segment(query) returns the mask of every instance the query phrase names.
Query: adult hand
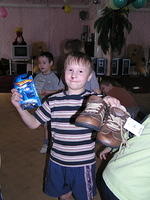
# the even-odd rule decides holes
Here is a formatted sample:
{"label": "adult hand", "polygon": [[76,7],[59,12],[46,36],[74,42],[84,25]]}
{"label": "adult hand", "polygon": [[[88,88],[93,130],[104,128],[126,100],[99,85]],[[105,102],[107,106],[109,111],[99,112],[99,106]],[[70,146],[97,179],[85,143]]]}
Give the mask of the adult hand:
{"label": "adult hand", "polygon": [[101,94],[101,90],[99,89],[94,89],[94,92],[97,94]]}
{"label": "adult hand", "polygon": [[119,100],[115,98],[110,96],[107,96],[102,99],[107,103],[108,106],[113,107],[117,107],[126,112],[127,112],[126,108],[122,105],[121,105]]}
{"label": "adult hand", "polygon": [[107,147],[102,151],[100,152],[99,157],[102,161],[103,159],[106,160],[107,158],[108,153],[111,153],[109,152],[113,149],[109,147]]}

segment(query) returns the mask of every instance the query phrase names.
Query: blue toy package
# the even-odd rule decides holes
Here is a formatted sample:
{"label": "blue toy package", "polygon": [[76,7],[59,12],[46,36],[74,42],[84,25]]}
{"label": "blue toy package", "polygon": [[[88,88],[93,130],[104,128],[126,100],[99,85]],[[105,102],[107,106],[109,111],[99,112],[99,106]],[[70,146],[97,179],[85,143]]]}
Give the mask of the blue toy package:
{"label": "blue toy package", "polygon": [[14,83],[14,89],[15,87],[22,96],[22,100],[18,103],[20,103],[22,108],[25,109],[32,109],[41,105],[41,102],[36,90],[33,79],[32,75],[26,74],[23,74],[19,75],[15,78]]}

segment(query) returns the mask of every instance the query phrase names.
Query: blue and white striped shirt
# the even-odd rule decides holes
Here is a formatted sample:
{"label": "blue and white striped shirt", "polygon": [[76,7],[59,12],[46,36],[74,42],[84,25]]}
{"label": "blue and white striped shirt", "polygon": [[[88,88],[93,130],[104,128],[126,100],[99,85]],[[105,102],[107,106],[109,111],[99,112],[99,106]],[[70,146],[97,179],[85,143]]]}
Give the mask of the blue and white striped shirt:
{"label": "blue and white striped shirt", "polygon": [[90,94],[90,92],[86,91],[79,95],[68,95],[64,92],[58,93],[51,96],[43,103],[41,107],[39,107],[35,113],[35,118],[43,124],[48,121],[51,121],[52,144],[51,155],[50,157],[52,161],[63,166],[76,167],[87,165],[95,163],[95,143],[92,138],[92,133],[90,129],[82,127],[75,126],[74,121],[77,113],[82,111],[81,110],[85,106],[83,102]]}

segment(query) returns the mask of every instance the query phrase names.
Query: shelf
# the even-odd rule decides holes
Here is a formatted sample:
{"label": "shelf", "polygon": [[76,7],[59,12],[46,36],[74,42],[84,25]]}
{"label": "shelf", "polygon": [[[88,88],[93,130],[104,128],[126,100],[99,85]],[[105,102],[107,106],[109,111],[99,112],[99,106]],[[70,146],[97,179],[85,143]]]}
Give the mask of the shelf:
{"label": "shelf", "polygon": [[30,71],[33,75],[33,59],[25,60],[14,60],[10,59],[9,62],[9,75],[15,74],[18,75],[16,74],[28,73]]}

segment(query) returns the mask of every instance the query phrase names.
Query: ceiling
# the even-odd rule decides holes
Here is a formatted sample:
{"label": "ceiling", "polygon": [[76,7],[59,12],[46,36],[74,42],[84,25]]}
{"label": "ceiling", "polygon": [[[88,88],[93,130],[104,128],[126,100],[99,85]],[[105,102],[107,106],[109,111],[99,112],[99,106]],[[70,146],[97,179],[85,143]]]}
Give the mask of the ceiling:
{"label": "ceiling", "polygon": [[[94,3],[94,2],[98,2],[99,4],[103,4],[105,1],[105,3],[109,1],[110,0],[0,0],[0,6],[3,6],[8,7],[6,6],[19,7],[19,6],[21,7],[44,6],[52,7],[63,6],[65,4],[71,5],[72,6],[83,7],[87,7]],[[147,1],[147,2],[144,7],[145,8],[150,8],[150,1]]]}
{"label": "ceiling", "polygon": [[25,6],[30,5],[34,6],[35,5],[42,5],[55,6],[67,4],[77,6],[87,6],[89,5],[94,1],[90,0],[0,0],[0,5],[9,6],[18,5],[23,6],[23,5]]}

